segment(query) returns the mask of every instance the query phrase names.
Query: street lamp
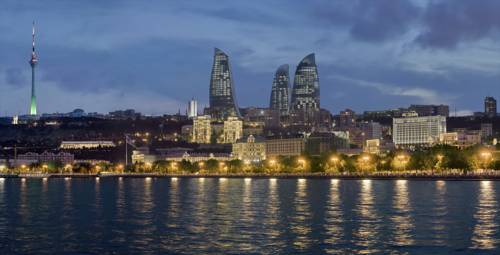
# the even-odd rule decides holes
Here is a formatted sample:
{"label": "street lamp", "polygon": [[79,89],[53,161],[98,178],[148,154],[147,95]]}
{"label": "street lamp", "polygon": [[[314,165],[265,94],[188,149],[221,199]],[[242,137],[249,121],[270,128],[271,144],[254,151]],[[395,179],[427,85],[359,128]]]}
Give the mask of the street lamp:
{"label": "street lamp", "polygon": [[117,167],[118,171],[122,173],[123,173],[124,167],[124,165],[123,164],[119,164]]}
{"label": "street lamp", "polygon": [[303,170],[305,170],[307,162],[306,159],[305,159],[301,157],[301,158],[298,159],[297,162]]}
{"label": "street lamp", "polygon": [[483,161],[484,167],[482,168],[486,168],[487,167],[487,163],[492,159],[492,153],[489,151],[485,150],[480,153],[480,157],[482,158],[484,162]]}
{"label": "street lamp", "polygon": [[398,162],[403,168],[404,172],[406,170],[406,166],[409,161],[409,156],[408,156],[405,154],[400,154],[396,156],[396,158]]}

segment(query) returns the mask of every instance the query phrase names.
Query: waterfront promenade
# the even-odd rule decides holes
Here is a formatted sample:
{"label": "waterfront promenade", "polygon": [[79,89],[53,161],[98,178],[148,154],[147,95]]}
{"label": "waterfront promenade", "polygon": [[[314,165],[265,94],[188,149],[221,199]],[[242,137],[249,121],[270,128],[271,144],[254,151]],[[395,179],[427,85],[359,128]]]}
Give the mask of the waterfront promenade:
{"label": "waterfront promenade", "polygon": [[133,178],[145,178],[149,177],[156,178],[281,178],[285,178],[338,179],[385,179],[389,180],[396,179],[404,179],[427,180],[431,179],[440,180],[500,180],[500,171],[490,170],[479,170],[464,172],[462,170],[430,171],[390,171],[368,172],[340,173],[207,173],[203,174],[189,173],[177,173],[173,174],[165,173],[101,173],[93,174],[71,173],[44,174],[36,173],[12,174],[0,174],[0,178],[92,178],[100,177],[107,178],[118,177]]}

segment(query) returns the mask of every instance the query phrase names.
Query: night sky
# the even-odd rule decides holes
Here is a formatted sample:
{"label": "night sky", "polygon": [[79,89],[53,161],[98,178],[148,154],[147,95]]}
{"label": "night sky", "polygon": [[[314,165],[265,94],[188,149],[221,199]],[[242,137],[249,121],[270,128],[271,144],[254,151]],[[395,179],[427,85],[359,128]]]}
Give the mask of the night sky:
{"label": "night sky", "polygon": [[310,1],[272,0],[263,1],[207,0],[200,1],[126,0],[85,1],[81,0],[2,0],[0,4],[0,115],[24,114],[28,111],[30,92],[30,76],[31,24],[34,19],[37,24],[37,48],[39,59],[37,83],[39,112],[67,112],[80,107],[89,112],[106,112],[118,109],[133,108],[147,114],[176,113],[180,108],[183,113],[190,97],[198,98],[200,107],[208,104],[208,92],[214,47],[220,48],[230,56],[237,100],[241,106],[268,106],[272,80],[275,70],[282,64],[290,64],[292,76],[298,62],[309,53],[315,52],[320,76],[321,106],[335,113],[347,107],[359,112],[401,107],[414,103],[448,103],[452,112],[456,108],[459,115],[481,110],[484,97],[490,95],[498,98],[500,90],[500,0],[483,0],[413,1],[409,0],[345,1],[314,0]]}

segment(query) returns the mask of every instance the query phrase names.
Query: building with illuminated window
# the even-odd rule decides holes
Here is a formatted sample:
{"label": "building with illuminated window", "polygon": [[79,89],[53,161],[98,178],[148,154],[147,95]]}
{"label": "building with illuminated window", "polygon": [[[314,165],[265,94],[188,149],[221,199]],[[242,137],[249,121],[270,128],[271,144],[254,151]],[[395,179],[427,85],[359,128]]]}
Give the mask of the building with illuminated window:
{"label": "building with illuminated window", "polygon": [[491,97],[485,97],[484,102],[484,111],[485,115],[489,117],[493,117],[497,115],[497,102],[495,98]]}
{"label": "building with illuminated window", "polygon": [[446,132],[446,117],[442,116],[427,116],[423,117],[417,117],[395,118],[393,120],[393,139],[394,145],[398,147],[417,146],[429,146],[439,142],[440,136]]}
{"label": "building with illuminated window", "polygon": [[197,102],[193,97],[189,102],[187,112],[188,118],[193,118],[197,116],[198,116],[198,106]]}
{"label": "building with illuminated window", "polygon": [[210,115],[214,118],[220,120],[226,119],[227,117],[232,116],[240,117],[239,111],[235,96],[233,80],[228,55],[216,47],[215,52],[211,75],[210,87],[209,102],[210,105],[209,110]]}
{"label": "building with illuminated window", "polygon": [[319,80],[317,68],[315,61],[315,54],[309,54],[298,64],[295,74],[291,98],[291,103],[292,125],[310,125],[314,123],[320,109],[320,95]]}
{"label": "building with illuminated window", "polygon": [[254,137],[252,134],[248,136],[240,139],[232,145],[232,153],[234,158],[241,160],[245,162],[258,162],[262,161],[266,159],[265,142],[262,138],[258,137]]}
{"label": "building with illuminated window", "polygon": [[28,153],[18,155],[17,160],[20,162],[37,162],[42,163],[55,162],[59,162],[63,164],[72,164],[74,161],[74,155],[70,153],[65,152],[61,152],[57,153],[57,154],[45,151],[46,152],[41,153],[27,152]]}
{"label": "building with illuminated window", "polygon": [[211,121],[211,117],[208,115],[204,115],[202,116],[198,116],[193,118],[192,134],[191,141],[194,143],[211,143],[212,133]]}
{"label": "building with illuminated window", "polygon": [[301,155],[305,151],[306,143],[305,138],[301,137],[277,137],[275,138],[270,138],[266,140],[266,157],[285,156],[294,156]]}
{"label": "building with illuminated window", "polygon": [[224,121],[223,132],[223,143],[230,143],[230,144],[234,143],[239,139],[240,139],[243,133],[243,121],[242,121],[237,117],[229,117]]}
{"label": "building with illuminated window", "polygon": [[87,149],[106,148],[111,148],[116,146],[114,142],[110,141],[62,141],[60,147],[60,149]]}
{"label": "building with illuminated window", "polygon": [[280,66],[277,70],[273,79],[271,95],[270,100],[270,104],[269,108],[278,111],[280,116],[287,116],[289,112],[289,65],[285,64]]}

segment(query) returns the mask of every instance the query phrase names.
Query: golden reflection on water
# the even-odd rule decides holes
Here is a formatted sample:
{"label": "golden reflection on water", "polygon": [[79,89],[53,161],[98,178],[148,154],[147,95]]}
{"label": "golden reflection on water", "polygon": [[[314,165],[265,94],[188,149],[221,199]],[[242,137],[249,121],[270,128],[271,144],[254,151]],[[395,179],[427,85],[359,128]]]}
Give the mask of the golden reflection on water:
{"label": "golden reflection on water", "polygon": [[360,196],[358,201],[357,208],[355,209],[358,215],[358,221],[359,227],[354,233],[354,243],[358,246],[360,246],[359,253],[375,253],[379,251],[372,247],[374,247],[377,240],[380,226],[380,219],[374,207],[374,196],[372,188],[372,181],[367,179],[361,181],[361,191],[359,195]]}
{"label": "golden reflection on water", "polygon": [[179,184],[176,179],[175,181],[172,177],[170,184],[169,193],[168,213],[166,214],[168,215],[167,226],[170,228],[174,228],[179,227],[178,222],[180,221],[176,220],[180,217],[180,211],[179,209],[181,204],[179,196]]}
{"label": "golden reflection on water", "polygon": [[312,230],[309,224],[312,217],[308,201],[307,200],[307,179],[298,179],[294,202],[295,209],[295,213],[296,214],[292,215],[291,228],[290,226],[291,231],[295,236],[293,243],[294,248],[300,250],[304,250],[310,247],[311,243],[310,235]]}
{"label": "golden reflection on water", "polygon": [[435,181],[435,194],[433,198],[433,204],[431,212],[430,210],[431,223],[430,227],[433,234],[431,238],[433,244],[438,245],[445,245],[448,235],[446,219],[448,212],[446,197],[446,193],[447,191],[446,186],[446,182],[442,180]]}
{"label": "golden reflection on water", "polygon": [[125,206],[126,202],[125,201],[123,176],[118,178],[117,193],[116,206],[117,214],[118,218],[122,219],[124,215],[125,211]]}
{"label": "golden reflection on water", "polygon": [[499,225],[495,218],[498,211],[498,207],[495,194],[495,190],[491,181],[484,180],[480,182],[480,188],[478,198],[478,202],[474,216],[474,218],[477,222],[474,228],[471,240],[472,242],[472,248],[477,249],[496,249],[499,241],[495,236],[498,232],[497,229]]}
{"label": "golden reflection on water", "polygon": [[414,228],[414,224],[413,220],[411,216],[411,205],[409,200],[408,187],[408,180],[397,180],[394,186],[395,193],[392,202],[395,213],[391,216],[390,220],[391,220],[393,229],[392,232],[392,242],[396,245],[401,246],[410,245],[414,244],[413,236],[411,232]]}
{"label": "golden reflection on water", "polygon": [[[342,225],[344,221],[343,214],[341,206],[341,201],[339,191],[339,179],[332,179],[330,182],[329,199],[326,204],[325,221],[325,226],[327,237],[325,240],[325,243],[331,245],[338,245],[343,242],[344,235],[343,233],[344,231]],[[334,249],[329,247],[325,249],[325,253],[332,254],[339,254],[345,251],[338,249]]]}

